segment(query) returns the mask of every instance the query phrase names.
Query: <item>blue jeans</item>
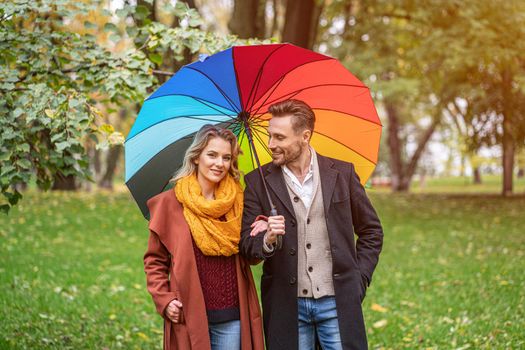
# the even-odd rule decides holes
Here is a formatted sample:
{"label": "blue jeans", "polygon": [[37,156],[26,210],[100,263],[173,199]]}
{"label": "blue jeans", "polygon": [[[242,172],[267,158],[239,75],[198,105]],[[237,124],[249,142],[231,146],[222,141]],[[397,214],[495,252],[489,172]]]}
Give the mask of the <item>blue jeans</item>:
{"label": "blue jeans", "polygon": [[298,298],[299,344],[299,350],[308,350],[315,349],[315,338],[316,332],[322,349],[331,350],[342,349],[336,306],[335,297],[329,296],[317,299],[311,298]]}
{"label": "blue jeans", "polygon": [[226,322],[218,323],[209,323],[209,332],[211,347],[212,350],[240,350],[240,335],[241,337],[240,328],[240,320],[235,320]]}

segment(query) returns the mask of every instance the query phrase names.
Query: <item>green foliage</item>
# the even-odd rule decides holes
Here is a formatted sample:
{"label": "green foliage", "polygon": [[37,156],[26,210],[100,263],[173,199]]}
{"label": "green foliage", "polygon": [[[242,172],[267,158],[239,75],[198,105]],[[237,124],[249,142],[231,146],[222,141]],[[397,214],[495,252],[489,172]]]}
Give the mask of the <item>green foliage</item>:
{"label": "green foliage", "polygon": [[[363,305],[370,349],[520,349],[524,344],[525,277],[522,270],[525,241],[523,230],[522,209],[525,205],[525,198],[502,199],[494,196],[428,195],[393,195],[372,191],[370,195],[384,226],[385,240],[379,263]],[[29,192],[24,201],[14,208],[9,216],[0,216],[0,323],[0,349],[161,349],[163,324],[146,289],[142,258],[146,249],[148,232],[146,223],[130,197],[125,193],[40,193]],[[254,268],[256,283],[259,287],[260,265]]]}
{"label": "green foliage", "polygon": [[[77,16],[84,16],[98,9],[97,4],[73,3],[41,0],[33,2],[3,2],[0,6],[0,87],[3,97],[0,103],[0,140],[1,144],[0,183],[3,197],[8,199],[17,194],[16,190],[12,190],[13,185],[26,184],[35,178],[39,189],[49,189],[56,173],[89,178],[88,161],[85,150],[86,137],[98,133],[93,124],[97,116],[95,94],[102,96],[101,101],[114,102],[143,99],[154,82],[149,70],[151,65],[142,52],[133,49],[117,55],[98,43],[95,36],[87,34],[83,35],[71,30],[68,25]],[[1,207],[5,211],[16,202],[10,199],[9,204]],[[94,24],[84,23],[89,29]]]}
{"label": "green foliage", "polygon": [[[173,50],[176,60],[181,59],[186,47],[193,53],[201,51],[211,53],[245,41],[240,41],[234,36],[221,37],[216,34],[202,31],[199,27],[202,22],[196,11],[179,2],[174,6],[166,5],[165,11],[170,11],[180,24],[174,28],[158,22],[146,21],[149,12],[146,8],[127,5],[117,11],[118,19],[113,23],[112,14],[102,8],[102,2],[39,1],[9,1],[0,3],[0,90],[2,97],[0,104],[0,184],[4,204],[0,201],[0,209],[5,212],[21,197],[13,186],[28,183],[34,178],[40,189],[49,189],[57,173],[89,179],[88,162],[85,149],[90,142],[98,142],[98,147],[105,148],[112,144],[123,144],[123,136],[117,132],[109,133],[96,127],[103,122],[103,115],[94,105],[119,105],[133,101],[140,103],[157,87],[158,81],[152,73],[154,68],[162,63],[163,53]],[[108,21],[99,29],[110,35],[106,44],[88,31],[100,26],[85,19],[94,13],[107,17]],[[137,45],[120,51],[113,49],[116,42],[130,39]],[[131,14],[144,19],[141,27],[127,25]],[[71,27],[82,22],[84,34]]]}

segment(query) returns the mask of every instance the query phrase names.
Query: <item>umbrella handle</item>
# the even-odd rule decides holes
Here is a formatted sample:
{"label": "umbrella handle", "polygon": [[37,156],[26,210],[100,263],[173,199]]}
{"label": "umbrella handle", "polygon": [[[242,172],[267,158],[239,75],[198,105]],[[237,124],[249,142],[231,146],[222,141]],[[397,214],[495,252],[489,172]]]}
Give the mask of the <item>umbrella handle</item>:
{"label": "umbrella handle", "polygon": [[[282,235],[278,235],[276,238],[276,249],[280,250],[281,248],[282,250],[283,239]],[[273,216],[277,216],[278,214],[276,209],[275,207],[270,210],[270,215]]]}

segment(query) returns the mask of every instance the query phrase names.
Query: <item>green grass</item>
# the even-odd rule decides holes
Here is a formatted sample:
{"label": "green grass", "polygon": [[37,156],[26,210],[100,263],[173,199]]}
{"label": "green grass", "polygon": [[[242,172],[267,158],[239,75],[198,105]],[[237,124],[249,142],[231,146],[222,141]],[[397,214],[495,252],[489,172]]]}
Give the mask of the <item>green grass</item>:
{"label": "green grass", "polygon": [[[482,184],[474,184],[472,177],[437,177],[433,178],[427,177],[423,184],[415,178],[413,181],[410,190],[413,193],[458,193],[481,194],[490,194],[488,193],[499,194],[502,192],[502,179],[501,175],[482,175]],[[513,182],[513,192],[517,194],[525,194],[525,177],[518,179],[515,175]]]}
{"label": "green grass", "polygon": [[[525,221],[523,217],[525,198],[518,196],[507,200],[491,195],[445,195],[437,194],[395,195],[373,190],[370,195],[385,227],[384,251],[363,305],[371,349],[411,349],[516,349],[525,347],[525,275]],[[29,192],[8,216],[0,216],[0,349],[161,349],[162,323],[145,288],[142,258],[147,242],[147,226],[128,193],[62,194]]]}

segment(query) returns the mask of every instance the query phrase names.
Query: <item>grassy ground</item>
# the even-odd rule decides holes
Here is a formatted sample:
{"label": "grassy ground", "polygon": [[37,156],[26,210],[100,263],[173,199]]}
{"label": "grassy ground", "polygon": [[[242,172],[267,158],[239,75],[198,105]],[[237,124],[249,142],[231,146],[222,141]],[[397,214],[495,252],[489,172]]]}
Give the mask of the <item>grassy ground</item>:
{"label": "grassy ground", "polygon": [[[446,177],[426,178],[423,182],[416,180],[412,181],[411,192],[414,193],[458,193],[481,194],[487,194],[489,193],[500,194],[502,190],[501,180],[501,175],[482,175],[482,184],[474,184],[472,177]],[[515,176],[513,181],[514,193],[519,194],[525,194],[525,177],[519,179]]]}
{"label": "grassy ground", "polygon": [[[523,217],[525,197],[504,199],[491,195],[443,195],[437,194],[395,195],[371,189],[370,194],[384,225],[385,231],[384,251],[363,305],[369,336],[370,349],[411,349],[516,349],[525,347],[525,275],[525,221]],[[147,240],[146,223],[127,193],[69,194],[52,193],[40,194],[31,192],[25,195],[20,205],[7,216],[0,217],[0,349],[161,349],[162,324],[145,289],[142,259]]]}

